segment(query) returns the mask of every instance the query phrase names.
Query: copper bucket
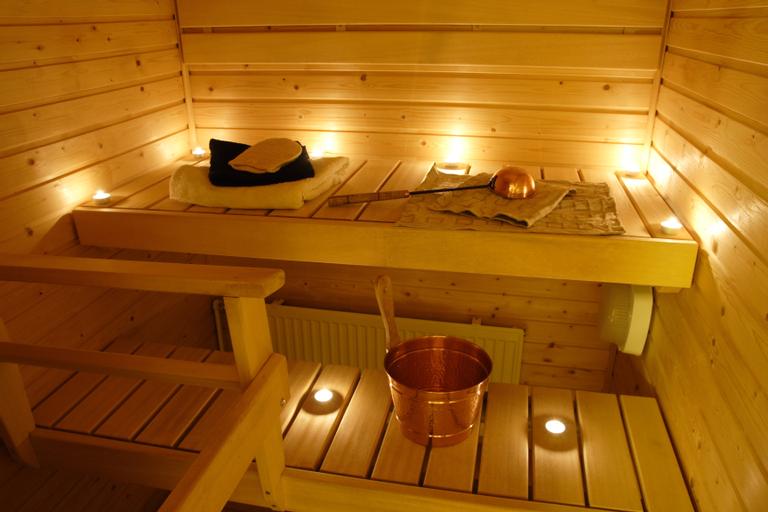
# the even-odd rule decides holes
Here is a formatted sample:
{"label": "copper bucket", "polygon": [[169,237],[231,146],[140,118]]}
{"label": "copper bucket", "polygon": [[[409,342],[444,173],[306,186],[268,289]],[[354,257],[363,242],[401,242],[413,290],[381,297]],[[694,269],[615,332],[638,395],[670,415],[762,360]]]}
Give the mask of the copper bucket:
{"label": "copper bucket", "polygon": [[389,379],[395,414],[405,437],[419,444],[426,445],[431,441],[432,446],[449,446],[465,440],[479,419],[482,402],[492,367],[491,359],[484,350],[467,340],[448,336],[426,336],[400,342],[395,323],[391,281],[387,276],[380,276],[376,282],[376,295],[387,335],[387,353],[383,362]]}

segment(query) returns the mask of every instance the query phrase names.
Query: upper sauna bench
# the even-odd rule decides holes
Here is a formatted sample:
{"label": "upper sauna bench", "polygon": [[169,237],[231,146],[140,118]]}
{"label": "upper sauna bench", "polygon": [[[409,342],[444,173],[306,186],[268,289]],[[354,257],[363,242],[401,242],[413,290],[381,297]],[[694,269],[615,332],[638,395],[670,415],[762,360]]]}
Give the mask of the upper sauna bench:
{"label": "upper sauna bench", "polygon": [[[364,266],[602,282],[678,288],[691,286],[698,245],[685,229],[675,235],[665,235],[659,223],[673,214],[646,177],[629,177],[609,171],[568,168],[540,168],[541,178],[576,181],[607,182],[626,234],[618,236],[570,235],[419,229],[395,226],[406,199],[329,207],[326,201],[331,195],[416,188],[434,162],[352,158],[350,162],[353,171],[346,181],[296,210],[250,210],[203,207],[171,200],[168,196],[170,174],[178,165],[194,163],[185,160],[144,175],[111,191],[113,197],[106,207],[87,202],[72,212],[81,244],[87,245]],[[472,165],[471,173],[496,171],[502,163],[488,162]]]}

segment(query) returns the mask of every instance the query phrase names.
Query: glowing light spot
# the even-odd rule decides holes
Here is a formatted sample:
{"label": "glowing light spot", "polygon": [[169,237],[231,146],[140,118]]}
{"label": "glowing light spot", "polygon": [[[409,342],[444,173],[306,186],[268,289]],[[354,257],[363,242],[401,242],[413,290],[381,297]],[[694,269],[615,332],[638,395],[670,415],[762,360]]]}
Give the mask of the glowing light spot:
{"label": "glowing light spot", "polygon": [[680,222],[676,217],[670,217],[660,223],[662,232],[666,234],[673,235],[679,233],[683,226]]}
{"label": "glowing light spot", "polygon": [[108,204],[111,198],[111,194],[100,189],[93,194],[92,199],[94,203],[101,205]]}
{"label": "glowing light spot", "polygon": [[198,146],[193,149],[192,150],[192,154],[196,157],[203,157],[206,155],[206,151],[203,147]]}
{"label": "glowing light spot", "polygon": [[314,398],[316,402],[325,403],[329,401],[333,398],[333,392],[326,388],[322,388],[314,393]]}
{"label": "glowing light spot", "polygon": [[552,434],[559,435],[565,432],[566,428],[565,423],[560,420],[556,419],[550,419],[545,424],[545,429]]}

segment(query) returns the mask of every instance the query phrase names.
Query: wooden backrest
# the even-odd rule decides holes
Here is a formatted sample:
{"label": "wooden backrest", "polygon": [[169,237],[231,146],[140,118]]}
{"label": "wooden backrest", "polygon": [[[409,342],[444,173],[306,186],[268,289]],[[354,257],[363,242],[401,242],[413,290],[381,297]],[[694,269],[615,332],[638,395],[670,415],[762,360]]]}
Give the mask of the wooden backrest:
{"label": "wooden backrest", "polygon": [[180,383],[243,390],[243,395],[221,420],[218,436],[208,442],[171,495],[163,510],[221,510],[255,457],[266,502],[278,509],[284,503],[279,479],[284,465],[280,424],[280,406],[288,397],[287,367],[284,356],[273,353],[267,320],[264,298],[282,286],[285,277],[281,270],[267,269],[110,260],[30,255],[0,255],[0,280],[103,286],[131,289],[224,295],[236,365],[191,362],[123,354],[24,344],[11,342],[0,319],[0,386],[4,394],[0,409],[0,433],[11,454],[25,464],[36,466],[37,462],[30,435],[36,427],[17,364],[27,364],[144,378],[157,378]]}

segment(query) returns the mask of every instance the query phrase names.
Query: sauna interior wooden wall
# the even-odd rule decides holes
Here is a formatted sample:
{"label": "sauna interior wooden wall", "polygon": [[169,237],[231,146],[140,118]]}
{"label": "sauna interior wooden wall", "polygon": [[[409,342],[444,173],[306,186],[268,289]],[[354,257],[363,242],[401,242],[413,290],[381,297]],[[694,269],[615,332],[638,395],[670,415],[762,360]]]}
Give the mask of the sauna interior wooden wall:
{"label": "sauna interior wooden wall", "polygon": [[[694,0],[601,2],[597,0],[530,2],[391,1],[386,3],[334,2],[334,7],[289,0],[253,9],[251,2],[146,1],[10,2],[2,5],[0,107],[0,248],[4,251],[65,250],[72,233],[63,222],[55,245],[35,246],[60,217],[100,188],[109,188],[188,154],[190,143],[204,145],[211,136],[251,142],[274,134],[299,138],[313,150],[377,158],[459,159],[517,163],[555,168],[647,170],[661,193],[702,244],[694,287],[676,294],[659,294],[647,350],[639,364],[657,392],[699,510],[753,510],[768,502],[767,374],[768,364],[768,256],[765,225],[768,196],[768,5],[762,0]],[[528,383],[600,390],[610,378],[613,351],[598,339],[596,327],[599,283],[406,273],[394,273],[401,314],[526,327],[523,379]],[[124,298],[124,292],[85,290],[36,294],[30,287],[10,287],[3,292],[1,313],[13,331],[36,328],[42,335],[64,325],[75,341],[102,292]],[[368,270],[294,264],[285,266],[289,279],[281,294],[292,304],[371,311]],[[31,316],[34,310],[50,312],[48,323],[37,326]],[[115,334],[135,325],[113,310],[117,324]],[[191,258],[187,256],[133,254],[127,257]],[[65,303],[82,313],[71,320]]]}

